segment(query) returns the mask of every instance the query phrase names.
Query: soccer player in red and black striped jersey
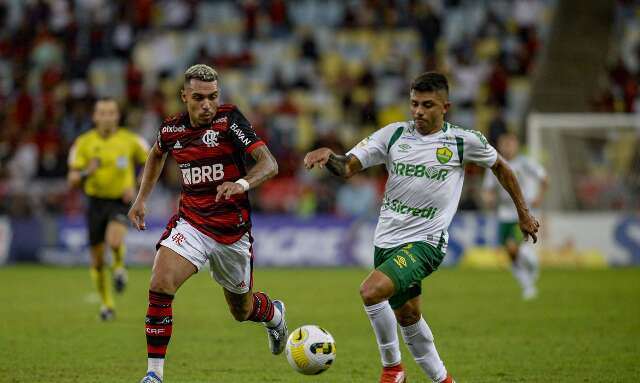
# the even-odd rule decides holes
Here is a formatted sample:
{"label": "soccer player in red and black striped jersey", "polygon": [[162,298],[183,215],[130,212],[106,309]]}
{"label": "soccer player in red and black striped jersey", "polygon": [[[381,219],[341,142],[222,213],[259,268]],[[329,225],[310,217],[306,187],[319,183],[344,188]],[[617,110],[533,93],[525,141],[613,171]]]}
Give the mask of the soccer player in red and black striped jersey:
{"label": "soccer player in red and black striped jersey", "polygon": [[[145,323],[148,357],[148,370],[141,383],[162,383],[165,354],[172,331],[172,301],[179,287],[209,260],[211,275],[223,288],[230,311],[236,320],[262,322],[267,330],[271,352],[276,355],[282,353],[287,337],[284,302],[270,299],[264,292],[253,292],[253,267],[250,208],[247,192],[277,174],[277,163],[265,144],[256,134],[251,125],[234,104],[219,104],[218,74],[210,67],[199,63],[186,70],[181,97],[188,112],[167,118],[159,129],[157,141],[151,150],[145,166],[139,193],[128,214],[130,219],[139,230],[145,230],[145,202],[161,173],[167,154],[171,154],[178,164],[182,186],[179,214],[171,218],[158,244],[149,290],[149,305]],[[255,159],[255,164],[248,170],[244,161],[245,154]]]}

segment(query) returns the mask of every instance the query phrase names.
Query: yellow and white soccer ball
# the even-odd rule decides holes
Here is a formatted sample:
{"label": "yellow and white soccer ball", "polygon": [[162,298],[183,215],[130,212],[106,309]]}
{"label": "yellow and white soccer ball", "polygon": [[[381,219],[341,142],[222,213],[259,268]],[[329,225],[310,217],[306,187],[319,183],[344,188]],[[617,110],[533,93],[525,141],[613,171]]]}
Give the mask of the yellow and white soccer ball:
{"label": "yellow and white soccer ball", "polygon": [[336,353],[336,348],[334,339],[330,333],[321,327],[314,325],[305,325],[294,330],[289,337],[286,346],[286,353],[287,359],[292,368],[301,373],[307,375],[314,375],[319,374],[325,371],[331,366],[335,359]]}

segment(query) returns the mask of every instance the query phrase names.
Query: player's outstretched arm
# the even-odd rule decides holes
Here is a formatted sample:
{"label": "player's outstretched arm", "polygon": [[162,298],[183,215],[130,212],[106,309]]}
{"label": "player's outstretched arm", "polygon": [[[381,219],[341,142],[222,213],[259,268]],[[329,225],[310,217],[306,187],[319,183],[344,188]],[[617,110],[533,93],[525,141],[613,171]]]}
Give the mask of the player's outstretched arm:
{"label": "player's outstretched arm", "polygon": [[129,219],[138,230],[146,230],[146,225],[144,220],[145,214],[145,203],[147,198],[153,189],[162,170],[167,155],[161,151],[156,143],[150,150],[144,167],[141,184],[136,198],[128,214]]}
{"label": "player's outstretched arm", "polygon": [[223,196],[227,199],[232,195],[242,193],[258,186],[267,180],[278,174],[278,165],[276,160],[269,150],[266,145],[262,145],[253,150],[251,154],[256,163],[246,175],[243,179],[247,184],[247,189],[241,182],[225,182],[218,186],[217,189],[216,202]]}
{"label": "player's outstretched arm", "polygon": [[354,174],[362,170],[362,164],[355,155],[336,155],[330,148],[320,148],[306,154],[304,160],[305,169],[311,169],[316,166],[323,169],[326,166],[329,171],[335,175],[345,178],[349,178]]}
{"label": "player's outstretched arm", "polygon": [[519,219],[519,225],[526,241],[530,235],[535,243],[537,242],[537,235],[539,224],[537,220],[530,214],[517,179],[507,162],[499,154],[496,162],[491,168],[496,177],[502,186],[509,194],[514,203],[518,213]]}

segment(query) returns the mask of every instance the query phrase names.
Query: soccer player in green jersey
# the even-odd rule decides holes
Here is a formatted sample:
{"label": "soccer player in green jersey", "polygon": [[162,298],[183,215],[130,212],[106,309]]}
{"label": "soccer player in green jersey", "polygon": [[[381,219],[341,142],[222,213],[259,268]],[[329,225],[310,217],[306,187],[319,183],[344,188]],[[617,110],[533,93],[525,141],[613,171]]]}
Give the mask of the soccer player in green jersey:
{"label": "soccer player in green jersey", "polygon": [[[522,289],[522,296],[524,300],[530,300],[537,296],[538,261],[532,245],[523,241],[523,236],[518,225],[518,213],[511,202],[509,194],[503,189],[499,188],[494,176],[486,172],[483,182],[483,198],[485,205],[491,207],[495,205],[497,209],[498,227],[498,241],[505,249],[512,263],[512,272]],[[498,151],[509,164],[515,174],[522,189],[526,203],[534,210],[540,207],[548,183],[545,169],[540,164],[529,157],[519,154],[519,143],[517,135],[511,131],[500,136],[497,143]]]}
{"label": "soccer player in green jersey", "polygon": [[374,165],[384,164],[389,174],[374,240],[374,269],[361,285],[360,294],[377,339],[383,366],[380,382],[402,383],[406,380],[401,360],[397,331],[398,323],[405,342],[415,360],[433,382],[454,382],[438,355],[431,330],[422,316],[420,306],[421,281],[437,269],[445,256],[448,240],[447,229],[457,209],[463,183],[465,163],[474,163],[491,169],[504,189],[509,193],[518,213],[518,224],[525,237],[531,236],[535,243],[539,224],[529,212],[517,180],[508,164],[487,141],[480,132],[463,129],[443,120],[450,106],[447,79],[440,73],[428,72],[417,77],[410,86],[410,107],[413,120],[389,124],[366,138],[345,155],[338,155],[328,148],[321,148],[308,153],[304,159],[305,168],[326,167],[332,173],[345,178]]}

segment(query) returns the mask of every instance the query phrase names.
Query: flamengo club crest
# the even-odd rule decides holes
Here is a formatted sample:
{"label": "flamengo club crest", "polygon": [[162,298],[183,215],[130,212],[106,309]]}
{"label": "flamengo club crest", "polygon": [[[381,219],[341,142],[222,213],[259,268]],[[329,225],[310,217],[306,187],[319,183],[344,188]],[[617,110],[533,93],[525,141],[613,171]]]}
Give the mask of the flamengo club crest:
{"label": "flamengo club crest", "polygon": [[218,139],[219,132],[212,130],[206,130],[202,138],[202,142],[208,146],[206,147],[214,147],[218,145],[217,139]]}

